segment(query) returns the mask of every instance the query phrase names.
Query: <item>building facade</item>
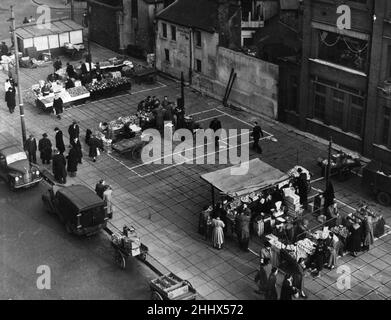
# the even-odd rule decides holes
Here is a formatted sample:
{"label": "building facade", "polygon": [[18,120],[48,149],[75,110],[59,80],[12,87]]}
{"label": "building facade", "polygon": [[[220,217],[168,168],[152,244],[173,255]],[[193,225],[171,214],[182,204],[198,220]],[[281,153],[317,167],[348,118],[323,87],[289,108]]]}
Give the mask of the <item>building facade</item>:
{"label": "building facade", "polygon": [[[388,79],[387,66],[389,69],[389,48],[391,38],[387,38],[391,30],[391,25],[387,22],[387,18],[391,12],[391,2],[383,0],[330,1],[326,0],[314,1],[304,0],[303,29],[303,46],[300,81],[300,102],[297,109],[290,118],[290,122],[304,130],[326,139],[332,138],[334,142],[370,157],[386,162],[391,162],[390,116],[389,101],[382,88],[385,80]],[[351,11],[351,29],[342,29],[336,25],[339,15],[336,9],[342,4],[348,5]]]}
{"label": "building facade", "polygon": [[144,56],[148,53],[153,53],[155,45],[155,31],[154,20],[157,13],[170,3],[163,0],[88,0],[88,4],[90,12],[91,36],[92,40],[112,50],[119,52],[123,52],[127,51],[131,54]]}

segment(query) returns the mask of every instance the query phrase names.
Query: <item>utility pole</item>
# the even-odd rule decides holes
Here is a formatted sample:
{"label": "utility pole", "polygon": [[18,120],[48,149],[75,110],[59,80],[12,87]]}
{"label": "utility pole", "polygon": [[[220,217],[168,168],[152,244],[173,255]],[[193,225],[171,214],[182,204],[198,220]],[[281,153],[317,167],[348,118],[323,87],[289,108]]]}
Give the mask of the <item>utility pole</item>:
{"label": "utility pole", "polygon": [[19,74],[19,65],[18,46],[16,34],[15,18],[12,4],[10,7],[11,14],[11,18],[9,19],[12,23],[12,29],[11,27],[13,37],[15,56],[15,70],[17,82],[18,94],[19,107],[20,113],[21,123],[22,135],[23,145],[25,144],[26,140],[26,130],[24,116],[24,110],[22,92],[21,84]]}
{"label": "utility pole", "polygon": [[70,3],[70,11],[71,9],[70,13],[71,15],[70,17],[72,18],[70,19],[74,21],[74,0],[71,0]]}
{"label": "utility pole", "polygon": [[88,31],[88,44],[87,42],[88,50],[88,55],[89,67],[89,71],[90,77],[92,74],[92,60],[90,44],[91,34],[91,8],[88,2],[87,7],[87,15]]}

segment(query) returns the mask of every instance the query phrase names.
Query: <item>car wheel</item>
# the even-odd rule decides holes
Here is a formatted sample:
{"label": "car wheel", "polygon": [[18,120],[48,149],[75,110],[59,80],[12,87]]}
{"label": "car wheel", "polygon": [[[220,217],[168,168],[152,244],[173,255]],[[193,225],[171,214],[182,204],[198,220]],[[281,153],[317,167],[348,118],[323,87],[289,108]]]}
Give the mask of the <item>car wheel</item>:
{"label": "car wheel", "polygon": [[391,204],[391,195],[385,192],[379,192],[377,196],[377,200],[381,205],[386,206],[390,206]]}

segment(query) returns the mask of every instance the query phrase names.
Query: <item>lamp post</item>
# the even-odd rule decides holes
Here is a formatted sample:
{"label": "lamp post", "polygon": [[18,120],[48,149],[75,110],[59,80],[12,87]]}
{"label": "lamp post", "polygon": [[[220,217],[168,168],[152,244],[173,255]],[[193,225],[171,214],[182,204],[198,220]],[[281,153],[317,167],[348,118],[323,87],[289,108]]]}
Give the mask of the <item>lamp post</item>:
{"label": "lamp post", "polygon": [[11,29],[12,33],[12,37],[14,45],[15,57],[15,70],[18,92],[18,97],[20,114],[21,122],[22,135],[23,145],[25,144],[26,140],[26,130],[24,118],[24,110],[22,92],[19,74],[19,65],[18,46],[16,34],[15,18],[13,8],[13,6],[10,6],[11,16],[11,18],[7,21],[11,21],[12,23]]}

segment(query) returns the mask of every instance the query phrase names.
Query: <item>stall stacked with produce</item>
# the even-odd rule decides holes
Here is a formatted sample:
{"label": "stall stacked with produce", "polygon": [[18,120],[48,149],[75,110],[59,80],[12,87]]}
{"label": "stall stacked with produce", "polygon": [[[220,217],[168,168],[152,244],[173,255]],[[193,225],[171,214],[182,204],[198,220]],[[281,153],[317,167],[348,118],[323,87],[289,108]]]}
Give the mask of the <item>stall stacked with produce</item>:
{"label": "stall stacked with produce", "polygon": [[125,77],[121,77],[117,78],[107,78],[95,83],[86,84],[86,88],[90,93],[92,99],[96,99],[108,96],[117,93],[121,91],[126,91],[131,89],[131,82],[129,78]]}

